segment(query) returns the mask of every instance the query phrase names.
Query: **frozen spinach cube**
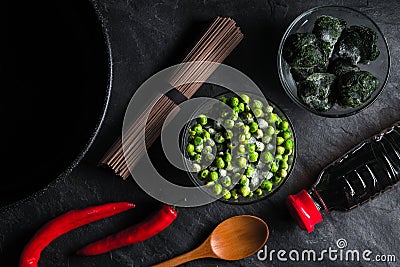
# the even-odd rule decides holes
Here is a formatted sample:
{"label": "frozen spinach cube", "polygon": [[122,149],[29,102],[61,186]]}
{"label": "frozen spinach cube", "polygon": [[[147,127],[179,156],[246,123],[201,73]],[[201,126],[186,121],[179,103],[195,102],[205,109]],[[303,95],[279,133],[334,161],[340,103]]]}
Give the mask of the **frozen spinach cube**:
{"label": "frozen spinach cube", "polygon": [[327,73],[314,73],[305,80],[299,83],[298,88],[298,95],[302,102],[311,108],[317,111],[326,111],[330,109],[332,105],[330,98],[334,85],[335,79],[335,75]]}
{"label": "frozen spinach cube", "polygon": [[342,106],[347,107],[357,107],[364,103],[372,94],[378,87],[379,83],[378,79],[370,73],[366,71],[351,71],[346,73],[340,77],[337,85],[338,99],[338,103]]}
{"label": "frozen spinach cube", "polygon": [[313,31],[317,38],[324,42],[328,43],[332,47],[333,47],[339,38],[342,32],[345,28],[346,27],[346,23],[343,19],[337,18],[330,16],[322,15],[324,16],[319,16],[315,22],[314,26]]}
{"label": "frozen spinach cube", "polygon": [[379,49],[377,45],[378,36],[376,32],[369,28],[364,26],[351,26],[343,31],[339,39],[335,48],[334,54],[340,57],[348,59],[354,64],[361,63],[367,63],[374,60],[378,57],[380,53]]}
{"label": "frozen spinach cube", "polygon": [[312,44],[314,44],[316,40],[316,36],[314,34],[308,33],[296,33],[288,36],[285,42],[283,49],[283,58],[291,65],[298,56],[298,51],[299,51],[305,46]]}
{"label": "frozen spinach cube", "polygon": [[334,60],[329,64],[328,72],[333,74],[338,77],[342,76],[343,75],[348,72],[353,71],[358,71],[360,70],[358,66],[352,64],[352,62],[347,59],[338,58]]}

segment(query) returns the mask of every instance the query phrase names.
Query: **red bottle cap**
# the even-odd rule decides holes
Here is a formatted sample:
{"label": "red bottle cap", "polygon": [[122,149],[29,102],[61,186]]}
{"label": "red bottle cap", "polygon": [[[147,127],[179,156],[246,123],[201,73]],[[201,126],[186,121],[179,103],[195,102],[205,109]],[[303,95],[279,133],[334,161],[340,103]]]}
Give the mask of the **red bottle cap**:
{"label": "red bottle cap", "polygon": [[301,229],[306,230],[310,233],[314,230],[314,225],[322,221],[322,217],[318,209],[309,195],[305,189],[294,195],[289,195],[286,201],[290,213],[292,217],[296,220],[299,225]]}

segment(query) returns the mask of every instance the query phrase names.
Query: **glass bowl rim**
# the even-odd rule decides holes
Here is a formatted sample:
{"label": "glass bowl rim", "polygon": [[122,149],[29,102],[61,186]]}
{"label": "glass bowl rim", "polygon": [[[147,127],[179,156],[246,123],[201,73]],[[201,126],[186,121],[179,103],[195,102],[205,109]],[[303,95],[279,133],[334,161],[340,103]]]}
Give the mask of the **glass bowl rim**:
{"label": "glass bowl rim", "polygon": [[[332,118],[342,118],[354,115],[366,109],[372,105],[377,99],[381,94],[386,86],[390,75],[391,69],[391,59],[390,50],[386,39],[383,33],[379,27],[369,16],[362,12],[356,9],[350,7],[337,5],[323,5],[314,7],[303,12],[294,19],[290,24],[286,30],[281,40],[278,51],[277,57],[277,61],[278,75],[281,83],[286,93],[290,98],[294,102],[300,107],[309,111],[316,115],[323,117]],[[322,112],[314,110],[309,107],[301,102],[298,98],[292,91],[284,76],[282,69],[283,69],[282,64],[283,59],[282,52],[284,44],[291,31],[296,24],[303,18],[308,15],[309,15],[318,10],[322,10],[327,8],[332,8],[345,9],[359,14],[374,25],[379,34],[382,39],[386,49],[387,53],[387,70],[384,81],[378,90],[377,94],[372,98],[368,100],[364,106],[355,109],[349,112],[345,112],[340,114],[330,114],[327,112]]]}
{"label": "glass bowl rim", "polygon": [[[267,199],[273,195],[279,190],[280,190],[290,177],[294,169],[297,156],[297,136],[293,124],[291,120],[283,110],[273,101],[268,98],[269,97],[264,96],[268,103],[272,104],[275,108],[279,110],[279,112],[283,114],[288,122],[293,135],[292,137],[293,141],[293,157],[291,167],[288,172],[286,177],[281,182],[273,191],[265,195],[255,199],[244,202],[236,202],[223,199],[222,196],[216,200],[227,204],[238,205],[244,205],[253,204],[263,200]],[[187,141],[185,137],[185,133],[186,133],[190,123],[188,122],[183,129],[183,133],[181,139],[181,146],[183,150],[182,157],[186,156],[184,148],[187,144]],[[187,164],[186,166],[187,170],[186,172],[189,177],[196,186],[201,186],[194,174],[194,173],[189,171]],[[232,94],[232,92],[226,92],[211,97],[217,99],[220,97]],[[193,121],[196,110],[190,117],[190,121]],[[251,94],[250,90],[248,93]]]}

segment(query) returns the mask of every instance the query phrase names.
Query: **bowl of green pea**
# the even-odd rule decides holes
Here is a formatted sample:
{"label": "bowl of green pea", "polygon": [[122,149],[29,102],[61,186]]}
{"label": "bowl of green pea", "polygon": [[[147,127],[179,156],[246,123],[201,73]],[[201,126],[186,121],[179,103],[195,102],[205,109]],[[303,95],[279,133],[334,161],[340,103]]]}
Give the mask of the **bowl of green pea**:
{"label": "bowl of green pea", "polygon": [[190,121],[184,126],[181,142],[181,147],[186,161],[189,177],[196,186],[201,186],[221,201],[234,204],[247,204],[256,202],[266,198],[278,190],[289,177],[295,162],[296,148],[295,135],[292,124],[284,112],[276,105],[263,97],[258,97],[249,93],[238,95],[231,93],[226,93],[216,97],[219,101],[208,107],[202,107],[192,115]]}

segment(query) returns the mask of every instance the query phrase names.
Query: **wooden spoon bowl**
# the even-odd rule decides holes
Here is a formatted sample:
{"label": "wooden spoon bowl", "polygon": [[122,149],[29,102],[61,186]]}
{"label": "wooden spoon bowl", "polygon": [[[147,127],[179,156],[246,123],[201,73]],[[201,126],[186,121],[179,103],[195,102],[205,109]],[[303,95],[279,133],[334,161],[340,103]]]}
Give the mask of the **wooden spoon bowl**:
{"label": "wooden spoon bowl", "polygon": [[269,236],[269,230],[267,224],[261,219],[257,217],[248,215],[240,215],[228,219],[219,224],[205,241],[202,245],[192,251],[162,263],[154,265],[158,267],[165,266],[176,266],[192,260],[203,258],[217,258],[230,261],[243,259],[255,253],[263,247]]}

